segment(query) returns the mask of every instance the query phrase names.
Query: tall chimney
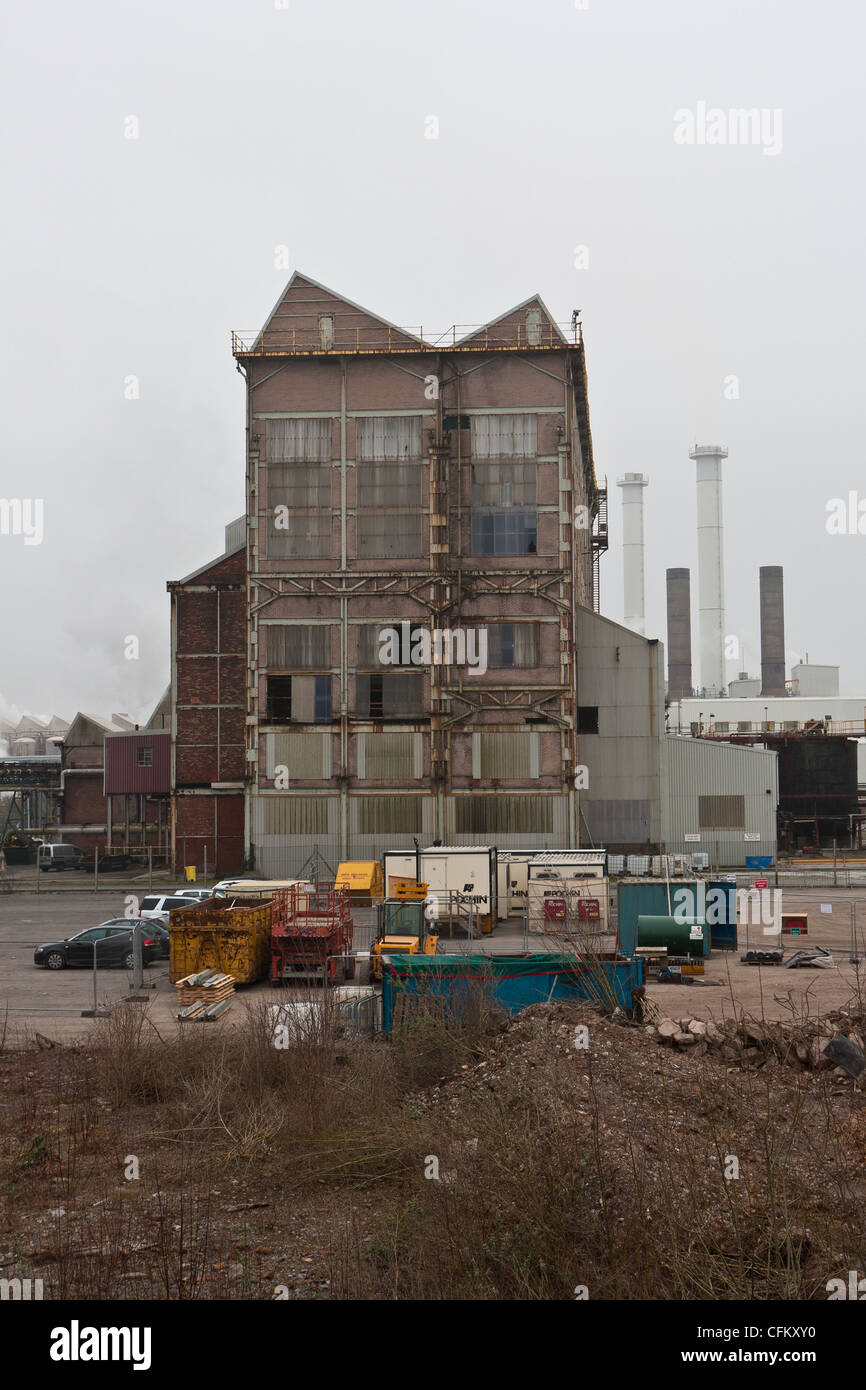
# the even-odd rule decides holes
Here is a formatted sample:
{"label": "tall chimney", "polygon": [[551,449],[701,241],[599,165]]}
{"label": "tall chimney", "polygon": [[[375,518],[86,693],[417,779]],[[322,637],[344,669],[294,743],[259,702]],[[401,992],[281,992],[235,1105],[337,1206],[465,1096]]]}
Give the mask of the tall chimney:
{"label": "tall chimney", "polygon": [[766,566],[759,569],[761,647],[761,662],[762,696],[786,696],[785,673],[783,570],[780,566]]}
{"label": "tall chimney", "polygon": [[649,481],[642,473],[628,473],[617,480],[617,484],[622,490],[622,505],[624,625],[644,636],[645,627],[644,538],[643,492]]}
{"label": "tall chimney", "polygon": [[678,700],[692,695],[691,615],[690,610],[690,571],[686,568],[670,568],[666,570],[668,666],[668,699]]}
{"label": "tall chimney", "polygon": [[721,463],[729,454],[724,446],[706,445],[694,447],[689,456],[697,465],[697,503],[699,594],[700,667],[701,686],[709,694],[719,694],[726,687],[722,491]]}

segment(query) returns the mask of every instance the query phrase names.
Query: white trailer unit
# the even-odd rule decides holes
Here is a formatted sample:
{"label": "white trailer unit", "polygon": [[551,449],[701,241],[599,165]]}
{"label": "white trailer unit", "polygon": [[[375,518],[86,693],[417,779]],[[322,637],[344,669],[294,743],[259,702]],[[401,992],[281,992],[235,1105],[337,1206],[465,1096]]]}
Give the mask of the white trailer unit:
{"label": "white trailer unit", "polygon": [[605,850],[588,850],[536,851],[498,851],[498,880],[499,918],[504,921],[508,916],[522,913],[527,900],[529,880],[542,874],[556,873],[571,883],[594,880],[605,876],[607,856]]}
{"label": "white trailer unit", "polygon": [[497,866],[498,916],[500,920],[506,920],[509,916],[522,913],[527,899],[528,875],[529,865],[534,856],[535,851],[517,851],[515,852],[499,852]]}
{"label": "white trailer unit", "polygon": [[530,877],[538,877],[545,872],[556,871],[564,878],[579,880],[601,879],[606,877],[606,866],[607,854],[604,849],[585,849],[579,850],[545,851],[533,854],[530,861],[531,866]]}
{"label": "white trailer unit", "polygon": [[418,849],[417,861],[415,851],[385,851],[383,865],[386,895],[391,897],[391,881],[396,878],[416,878],[416,861],[421,881],[427,883],[431,894],[441,891],[457,892],[474,903],[480,930],[486,934],[493,930],[497,917],[497,850],[491,846],[437,846]]}

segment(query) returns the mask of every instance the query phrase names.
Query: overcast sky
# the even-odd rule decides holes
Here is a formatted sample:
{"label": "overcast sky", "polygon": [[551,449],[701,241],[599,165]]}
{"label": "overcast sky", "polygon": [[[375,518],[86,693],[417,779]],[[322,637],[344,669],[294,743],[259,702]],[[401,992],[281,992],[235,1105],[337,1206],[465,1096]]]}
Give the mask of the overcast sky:
{"label": "overcast sky", "polygon": [[[43,543],[0,534],[0,713],[149,712],[169,679],[169,580],[182,577],[222,551],[224,523],[243,512],[243,387],[230,352],[230,330],[259,327],[290,275],[275,248],[289,247],[289,264],[400,325],[480,324],[537,291],[560,321],[583,309],[596,468],[610,485],[612,548],[602,564],[603,612],[622,620],[619,474],[646,472],[648,635],[664,638],[664,568],[679,565],[696,565],[693,443],[724,442],[728,634],[739,635],[750,670],[758,665],[758,566],[785,566],[787,646],[792,656],[842,666],[842,694],[866,692],[862,610],[865,536],[826,533],[827,501],[866,493],[862,415],[864,354],[863,21],[859,7],[839,0],[587,0],[436,0],[188,0],[67,4],[44,0],[8,18],[2,58],[3,318],[0,498],[44,501]],[[764,109],[765,132],[751,144],[710,144],[700,109]],[[139,638],[139,660],[124,659],[127,637]]]}

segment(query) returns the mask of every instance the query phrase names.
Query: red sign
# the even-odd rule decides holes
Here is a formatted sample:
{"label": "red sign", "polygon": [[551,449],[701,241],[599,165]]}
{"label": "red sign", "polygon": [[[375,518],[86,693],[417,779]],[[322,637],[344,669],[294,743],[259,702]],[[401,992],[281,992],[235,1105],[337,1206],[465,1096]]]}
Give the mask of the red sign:
{"label": "red sign", "polygon": [[755,882],[755,889],[766,889],[768,886],[768,881],[765,879],[756,879]]}

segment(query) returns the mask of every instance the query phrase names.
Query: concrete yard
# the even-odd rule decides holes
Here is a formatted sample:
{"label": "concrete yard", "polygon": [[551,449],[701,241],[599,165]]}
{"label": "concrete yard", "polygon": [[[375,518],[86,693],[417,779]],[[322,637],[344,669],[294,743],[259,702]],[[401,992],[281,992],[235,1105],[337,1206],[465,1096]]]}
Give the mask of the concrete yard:
{"label": "concrete yard", "polygon": [[[739,959],[745,948],[745,934],[741,929],[739,950],[714,952],[706,964],[705,984],[681,985],[648,984],[647,993],[667,1015],[720,1019],[740,1010],[769,1018],[790,1018],[792,1013],[818,1015],[846,1004],[866,983],[866,894],[863,890],[807,889],[784,894],[784,910],[809,912],[809,935],[804,938],[784,938],[788,952],[817,943],[833,952],[834,968],[787,969],[744,965]],[[130,884],[94,893],[73,882],[52,881],[52,892],[17,891],[0,897],[0,1031],[6,1016],[7,1040],[35,1031],[56,1038],[86,1035],[95,1025],[80,1014],[93,1003],[93,977],[88,969],[71,969],[55,973],[34,966],[32,956],[36,944],[58,940],[123,913]],[[500,924],[493,935],[466,942],[465,938],[443,939],[439,950],[517,953],[524,949],[523,922],[515,918]],[[150,1015],[159,1029],[175,1028],[175,992],[169,979],[168,961],[161,959],[145,970],[145,983],[153,997]],[[100,1003],[118,1002],[129,990],[129,977],[122,968],[99,971],[98,996]],[[374,911],[362,908],[355,910],[355,950],[367,950],[374,935]],[[226,1023],[241,1018],[243,1001],[276,997],[268,982],[242,989]],[[864,962],[850,964],[852,903],[856,910],[857,943]],[[556,938],[529,936],[529,950],[556,950]],[[772,944],[752,933],[753,948]],[[821,913],[821,903],[832,906],[832,914]],[[142,886],[133,884],[131,890],[143,894]],[[359,968],[358,979],[366,979],[364,968]]]}

